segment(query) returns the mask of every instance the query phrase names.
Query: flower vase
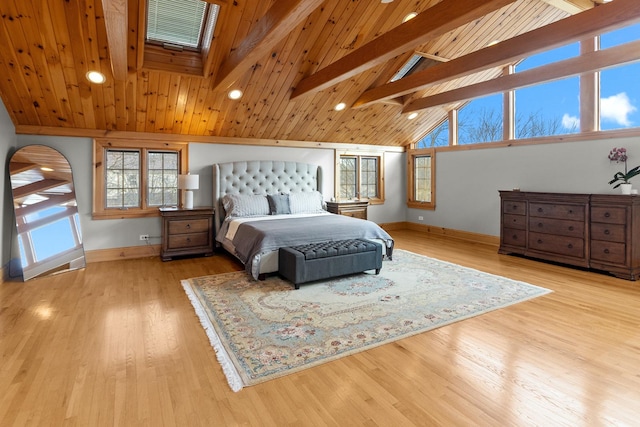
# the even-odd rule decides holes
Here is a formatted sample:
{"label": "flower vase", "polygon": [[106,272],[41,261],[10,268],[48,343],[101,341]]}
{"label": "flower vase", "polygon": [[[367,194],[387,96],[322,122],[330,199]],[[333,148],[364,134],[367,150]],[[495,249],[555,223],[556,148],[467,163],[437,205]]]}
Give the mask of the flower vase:
{"label": "flower vase", "polygon": [[620,184],[621,193],[624,195],[629,195],[631,194],[632,184],[628,183],[622,183],[624,184]]}

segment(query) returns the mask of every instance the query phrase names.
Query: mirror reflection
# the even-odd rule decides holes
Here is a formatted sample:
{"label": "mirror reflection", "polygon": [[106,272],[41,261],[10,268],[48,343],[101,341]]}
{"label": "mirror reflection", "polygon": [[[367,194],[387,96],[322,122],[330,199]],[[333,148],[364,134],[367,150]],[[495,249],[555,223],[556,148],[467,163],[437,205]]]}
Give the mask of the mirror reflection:
{"label": "mirror reflection", "polygon": [[85,267],[85,259],[71,167],[66,158],[55,149],[40,145],[22,147],[11,156],[9,166],[23,279],[27,280],[38,276]]}

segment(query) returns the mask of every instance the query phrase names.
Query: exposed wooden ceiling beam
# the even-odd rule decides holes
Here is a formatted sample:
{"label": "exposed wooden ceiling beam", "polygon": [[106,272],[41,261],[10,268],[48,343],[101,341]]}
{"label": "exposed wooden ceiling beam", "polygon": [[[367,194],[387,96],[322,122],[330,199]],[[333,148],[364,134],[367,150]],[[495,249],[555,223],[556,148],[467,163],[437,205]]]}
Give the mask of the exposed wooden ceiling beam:
{"label": "exposed wooden ceiling beam", "polygon": [[400,80],[371,89],[363,93],[352,107],[362,107],[385,99],[396,98],[428,87],[435,84],[461,77],[516,61],[532,54],[584,39],[640,20],[640,3],[636,0],[618,0],[567,18],[499,43],[410,75]]}
{"label": "exposed wooden ceiling beam", "polygon": [[516,0],[444,0],[434,6],[419,14],[414,18],[398,26],[299,82],[290,98],[294,99],[309,92],[320,91],[352,77],[368,69],[385,62],[422,44],[434,38],[514,2]]}
{"label": "exposed wooden ceiling beam", "polygon": [[599,51],[592,52],[576,57],[521,72],[500,77],[484,82],[441,93],[428,97],[419,99],[412,102],[403,109],[403,113],[407,113],[433,107],[452,103],[493,94],[577,75],[628,63],[639,61],[638,52],[640,52],[640,41],[636,41]]}
{"label": "exposed wooden ceiling beam", "polygon": [[594,7],[594,2],[590,0],[541,0],[559,9],[567,12],[571,14],[575,14]]}
{"label": "exposed wooden ceiling beam", "polygon": [[21,198],[25,197],[29,195],[35,194],[70,183],[69,181],[53,179],[46,179],[39,181],[19,187],[18,187],[13,190],[13,194],[14,198]]}
{"label": "exposed wooden ceiling beam", "polygon": [[124,82],[127,78],[128,68],[127,60],[128,14],[128,0],[102,0],[107,37],[109,45],[109,51],[111,62],[112,72],[115,80]]}
{"label": "exposed wooden ceiling beam", "polygon": [[252,66],[267,54],[278,43],[292,31],[317,8],[322,4],[324,0],[277,0],[263,17],[259,19],[236,49],[226,58],[217,74],[214,86],[215,90],[226,90]]}

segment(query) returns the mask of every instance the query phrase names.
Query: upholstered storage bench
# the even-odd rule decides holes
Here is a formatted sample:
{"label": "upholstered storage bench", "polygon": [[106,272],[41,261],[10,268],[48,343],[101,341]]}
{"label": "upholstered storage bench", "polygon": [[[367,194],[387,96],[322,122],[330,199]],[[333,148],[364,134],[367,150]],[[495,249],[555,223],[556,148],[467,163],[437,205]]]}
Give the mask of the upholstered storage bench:
{"label": "upholstered storage bench", "polygon": [[378,275],[382,265],[382,245],[368,240],[360,239],[321,242],[283,248],[279,248],[279,273],[294,284],[296,289],[303,283],[371,270],[375,269]]}

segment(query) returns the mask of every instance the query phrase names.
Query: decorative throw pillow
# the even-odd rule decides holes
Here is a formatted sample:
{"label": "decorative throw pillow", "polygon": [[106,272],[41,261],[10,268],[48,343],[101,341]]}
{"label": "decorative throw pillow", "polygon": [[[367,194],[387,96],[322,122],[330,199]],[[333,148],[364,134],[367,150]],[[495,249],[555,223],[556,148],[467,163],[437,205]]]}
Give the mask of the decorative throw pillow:
{"label": "decorative throw pillow", "polygon": [[267,198],[271,215],[289,214],[291,213],[289,199],[289,194],[274,194],[272,195],[267,195]]}
{"label": "decorative throw pillow", "polygon": [[269,215],[269,204],[265,195],[245,195],[237,194],[235,195],[225,195],[222,200],[223,205],[227,217],[241,217],[265,215]]}
{"label": "decorative throw pillow", "polygon": [[297,192],[289,194],[289,199],[290,209],[292,214],[305,213],[319,213],[323,212],[323,201],[321,193],[317,191],[310,192]]}

